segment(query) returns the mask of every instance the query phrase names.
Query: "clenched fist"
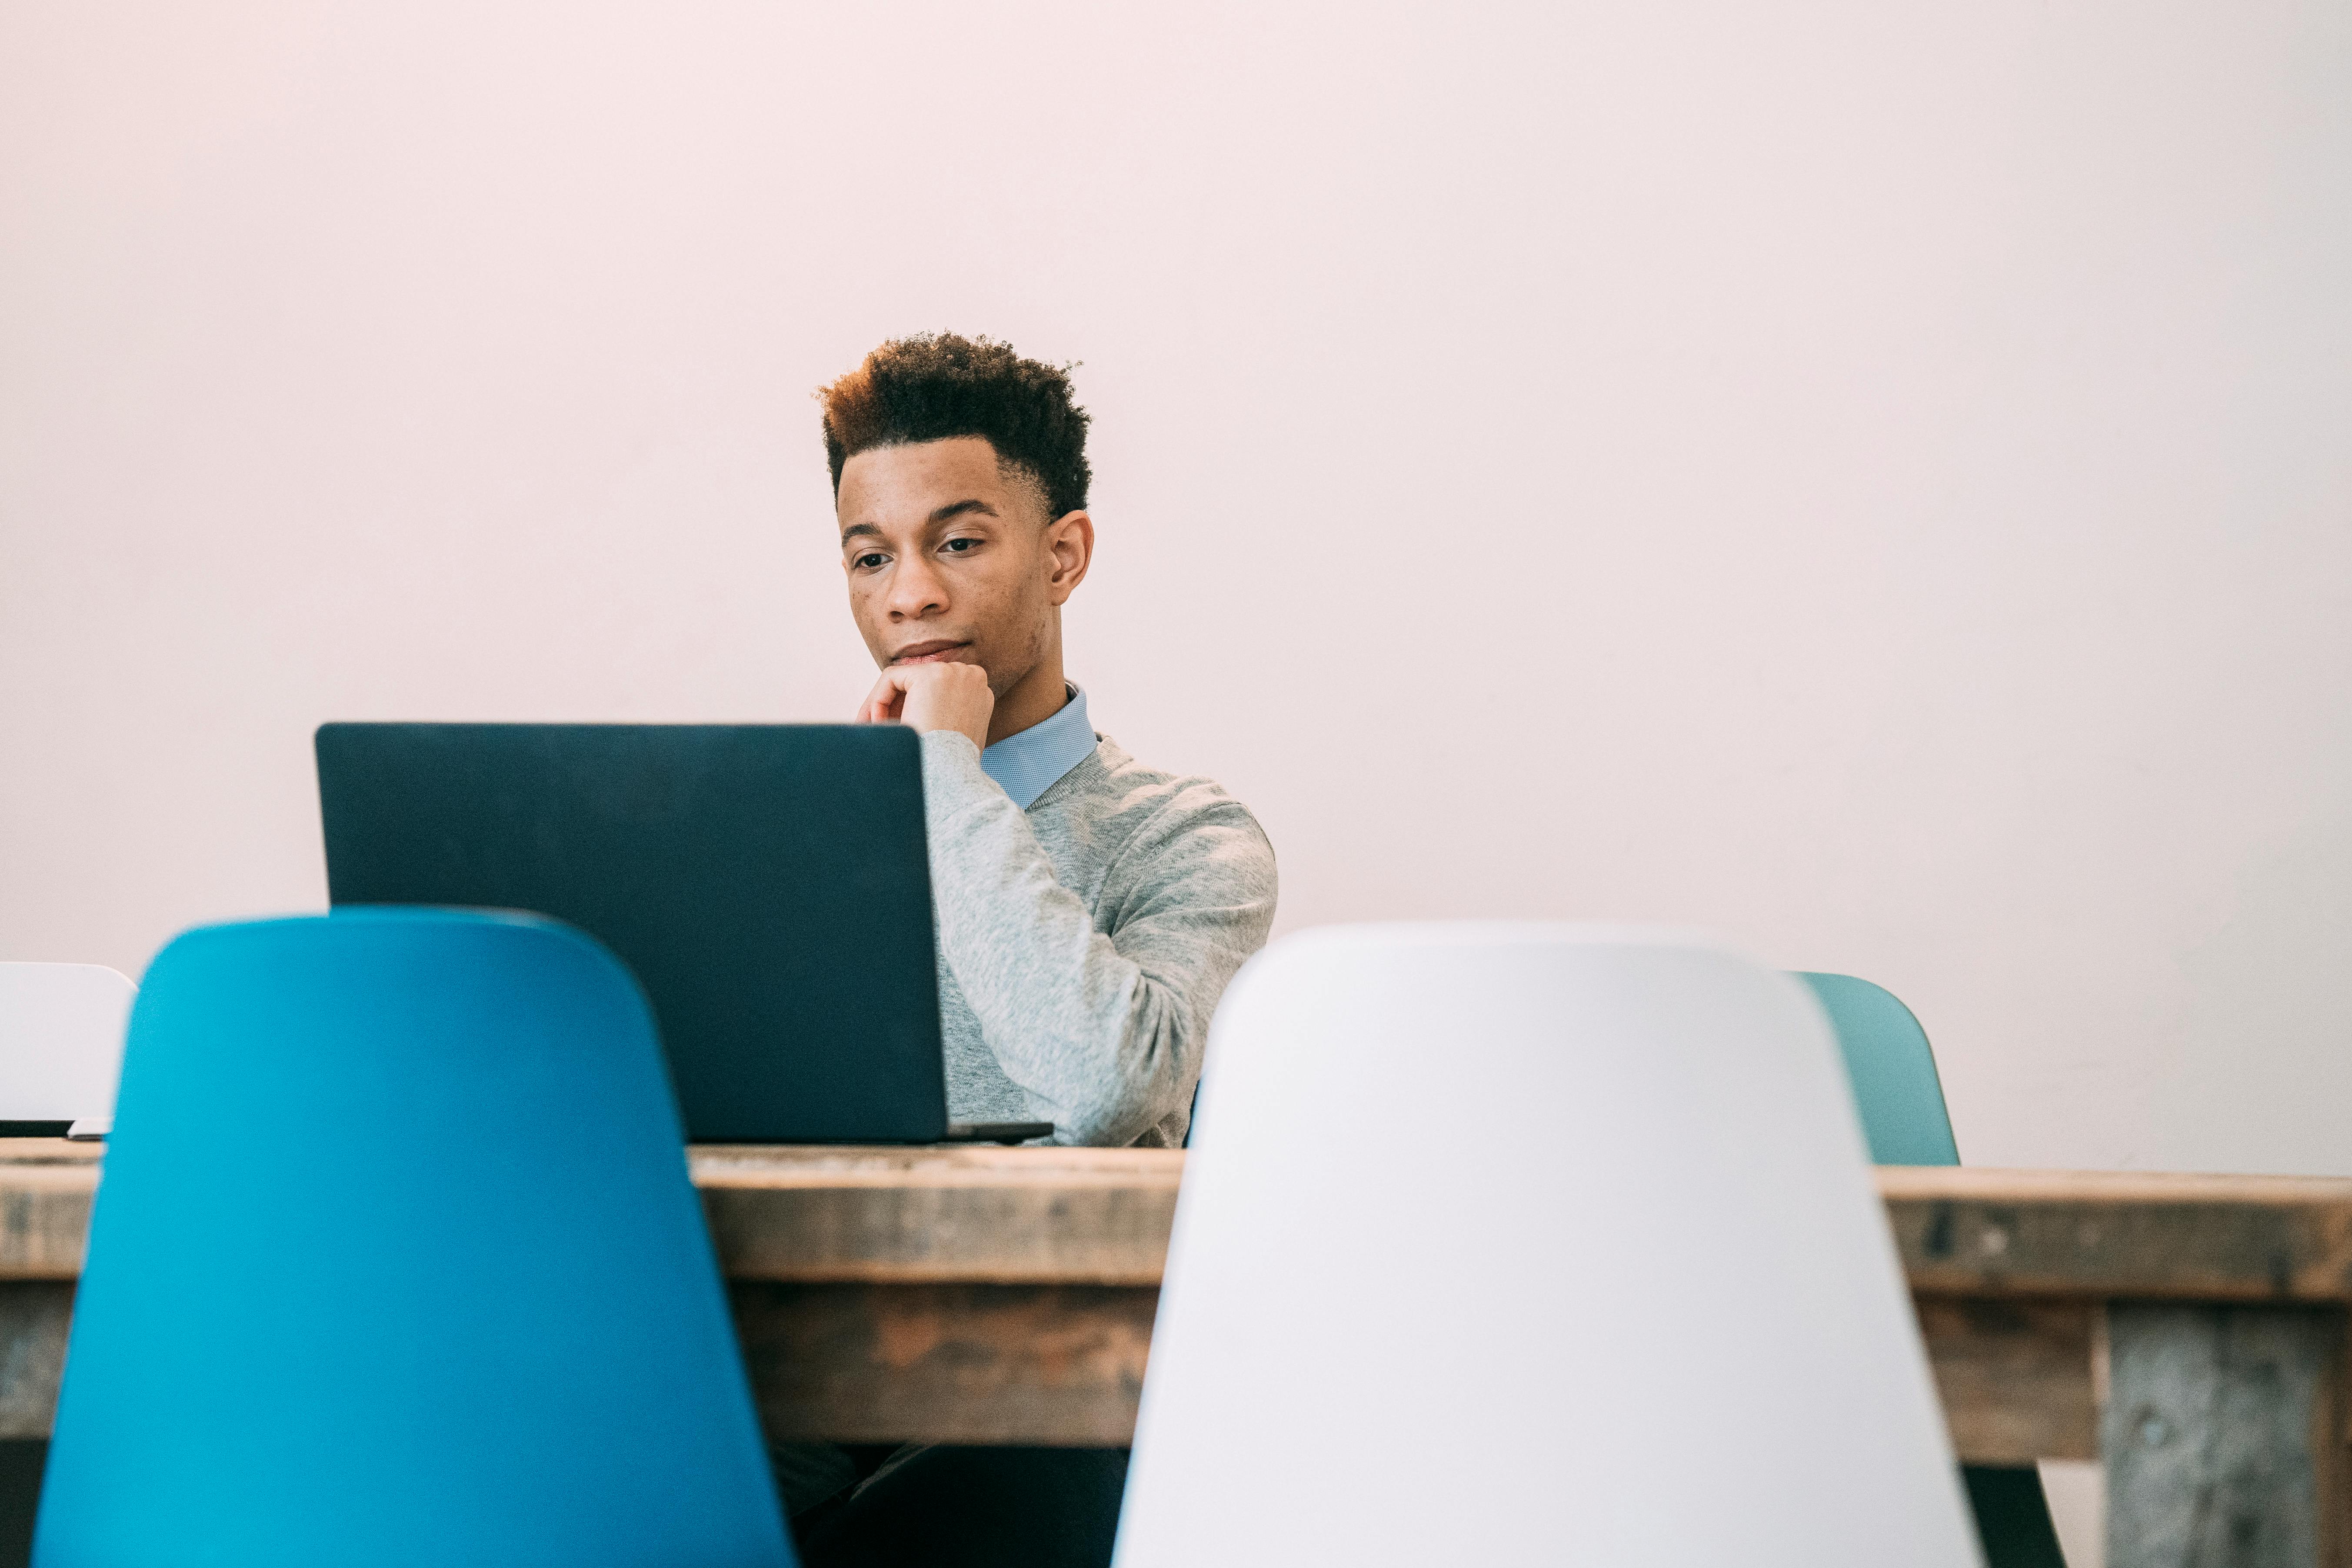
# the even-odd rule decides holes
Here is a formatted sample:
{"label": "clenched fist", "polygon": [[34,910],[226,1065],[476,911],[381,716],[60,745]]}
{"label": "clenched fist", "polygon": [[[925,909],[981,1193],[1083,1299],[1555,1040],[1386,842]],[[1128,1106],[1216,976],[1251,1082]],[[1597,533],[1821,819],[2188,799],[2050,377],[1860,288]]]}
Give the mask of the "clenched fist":
{"label": "clenched fist", "polygon": [[857,722],[901,721],[920,732],[952,731],[968,735],[978,748],[985,748],[995,701],[985,670],[977,665],[957,662],[926,662],[887,667],[858,711]]}

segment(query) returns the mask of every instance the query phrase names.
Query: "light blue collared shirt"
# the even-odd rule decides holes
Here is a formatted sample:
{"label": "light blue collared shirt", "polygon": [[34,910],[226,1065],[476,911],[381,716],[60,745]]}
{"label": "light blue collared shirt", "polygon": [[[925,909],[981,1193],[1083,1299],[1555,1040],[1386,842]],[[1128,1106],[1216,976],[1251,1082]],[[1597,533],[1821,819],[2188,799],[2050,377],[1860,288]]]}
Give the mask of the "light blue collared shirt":
{"label": "light blue collared shirt", "polygon": [[1065,683],[1070,696],[1064,705],[1047,719],[983,749],[980,765],[1020,809],[1026,810],[1037,798],[1095,750],[1097,740],[1088,719],[1085,693],[1073,684]]}

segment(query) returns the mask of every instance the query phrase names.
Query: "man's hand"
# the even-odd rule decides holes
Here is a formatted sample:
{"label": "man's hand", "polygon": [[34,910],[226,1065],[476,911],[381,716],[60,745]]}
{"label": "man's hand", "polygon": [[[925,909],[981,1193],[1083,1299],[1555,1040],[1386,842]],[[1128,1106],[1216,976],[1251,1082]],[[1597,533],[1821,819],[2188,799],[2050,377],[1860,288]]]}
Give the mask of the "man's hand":
{"label": "man's hand", "polygon": [[887,667],[858,712],[857,722],[902,721],[920,732],[952,731],[968,735],[978,748],[985,749],[994,700],[985,670],[976,665],[954,661]]}

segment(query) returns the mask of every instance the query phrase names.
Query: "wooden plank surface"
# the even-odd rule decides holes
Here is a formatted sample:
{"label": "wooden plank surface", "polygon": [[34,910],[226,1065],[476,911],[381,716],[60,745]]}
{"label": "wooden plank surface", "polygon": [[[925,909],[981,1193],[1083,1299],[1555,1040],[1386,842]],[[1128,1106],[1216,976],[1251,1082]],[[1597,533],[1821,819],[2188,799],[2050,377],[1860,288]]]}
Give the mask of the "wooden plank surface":
{"label": "wooden plank surface", "polygon": [[[1184,1156],[1177,1151],[704,1146],[688,1157],[737,1308],[763,1411],[779,1436],[1117,1443],[1130,1428]],[[2352,1304],[2352,1181],[1925,1169],[1883,1169],[1877,1175],[1958,1452],[1990,1464],[2095,1454],[2105,1300]],[[24,1139],[0,1149],[0,1436],[45,1430],[103,1146]]]}
{"label": "wooden plank surface", "polygon": [[695,1150],[689,1165],[703,1199],[723,1269],[730,1279],[813,1282],[1158,1285],[1163,1269],[1183,1155],[1171,1150],[703,1147]]}
{"label": "wooden plank surface", "polygon": [[[819,1282],[1154,1284],[1160,1279],[1183,1157],[1178,1150],[939,1149],[702,1146],[690,1158],[724,1268],[732,1278]],[[1924,1167],[1881,1169],[1877,1179],[1912,1289],[1929,1295],[2352,1302],[2352,1180],[2097,1173],[2042,1173]],[[0,1279],[74,1279],[78,1274],[101,1146],[18,1139],[0,1157]]]}
{"label": "wooden plank surface", "polygon": [[1919,1297],[1915,1300],[1922,1337],[1957,1455],[1969,1463],[2017,1466],[2041,1459],[2096,1459],[2099,1456],[2100,1374],[2103,1362],[2103,1310],[2098,1303],[2074,1299],[2046,1299]]}
{"label": "wooden plank surface", "polygon": [[73,1280],[79,1273],[103,1144],[45,1139],[11,1139],[0,1147],[0,1280]]}
{"label": "wooden plank surface", "polygon": [[[1163,1268],[1183,1156],[1180,1150],[792,1147],[698,1146],[688,1166],[704,1200],[722,1268],[731,1279],[814,1281],[1157,1285]],[[78,1279],[103,1145],[54,1140],[11,1140],[0,1152],[0,1280]]]}
{"label": "wooden plank surface", "polygon": [[787,1284],[740,1281],[730,1288],[739,1331],[764,1427],[772,1440],[819,1439],[841,1442],[929,1441],[1118,1447],[1132,1440],[1158,1292],[1154,1288],[1104,1286]]}
{"label": "wooden plank surface", "polygon": [[1882,1167],[1877,1179],[1906,1271],[1915,1291],[1952,1295],[2058,1295],[2163,1300],[2352,1302],[2352,1180],[2116,1173],[2043,1173],[1956,1168]]}
{"label": "wooden plank surface", "polygon": [[[855,1441],[913,1440],[1118,1445],[1132,1432],[1158,1291],[1148,1287],[946,1284],[801,1284],[740,1280],[730,1287],[749,1372],[772,1437]],[[2098,1306],[2091,1302],[1923,1298],[1917,1303],[1924,1340],[1958,1457],[1979,1464],[2097,1457]],[[41,1436],[47,1432],[66,1344],[73,1286],[61,1280],[0,1280],[0,1437]]]}

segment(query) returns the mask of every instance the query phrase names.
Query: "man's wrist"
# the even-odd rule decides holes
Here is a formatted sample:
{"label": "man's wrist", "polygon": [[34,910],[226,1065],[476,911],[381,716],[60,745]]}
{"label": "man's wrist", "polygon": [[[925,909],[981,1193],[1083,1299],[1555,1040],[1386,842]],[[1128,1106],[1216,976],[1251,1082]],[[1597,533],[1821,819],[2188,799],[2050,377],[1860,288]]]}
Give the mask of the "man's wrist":
{"label": "man's wrist", "polygon": [[[967,732],[960,730],[942,727],[918,731],[920,742],[927,753],[944,746],[960,756],[968,756],[976,764],[980,757],[981,748]],[[961,742],[961,747],[953,746],[956,742]]]}
{"label": "man's wrist", "polygon": [[935,828],[969,808],[984,804],[992,798],[1006,798],[1000,784],[983,768],[980,750],[967,733],[941,729],[919,734],[926,812]]}

